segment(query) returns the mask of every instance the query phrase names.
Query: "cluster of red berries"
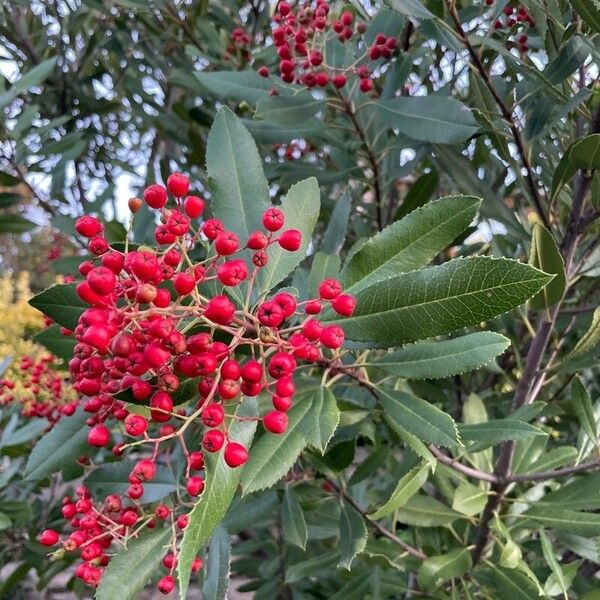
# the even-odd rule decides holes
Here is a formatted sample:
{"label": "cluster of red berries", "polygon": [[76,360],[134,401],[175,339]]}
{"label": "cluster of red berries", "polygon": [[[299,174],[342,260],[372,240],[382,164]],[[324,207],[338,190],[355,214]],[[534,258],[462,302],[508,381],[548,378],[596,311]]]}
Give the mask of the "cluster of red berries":
{"label": "cluster of red berries", "polygon": [[[192,500],[204,490],[204,454],[222,451],[226,464],[235,469],[249,459],[248,448],[230,437],[227,424],[245,397],[270,396],[273,409],[262,416],[247,417],[262,422],[266,430],[279,435],[286,430],[295,392],[294,376],[300,360],[318,366],[337,357],[345,339],[342,327],[321,323],[316,316],[328,305],[341,316],[350,316],[355,308],[355,298],[344,293],[338,280],[326,279],[319,287],[319,297],[300,302],[293,294],[282,291],[264,299],[264,290],[256,290],[259,271],[269,263],[269,249],[274,245],[293,253],[302,247],[301,231],[284,228],[284,214],[278,207],[267,208],[262,217],[263,229],[252,232],[243,242],[217,219],[203,217],[206,201],[189,193],[189,179],[178,172],[169,176],[166,188],[155,183],[146,188],[142,197],[148,206],[161,212],[154,234],[158,246],[116,249],[104,238],[102,222],[89,215],[77,220],[76,231],[88,240],[88,248],[95,258],[83,261],[78,269],[84,279],[76,285],[76,293],[91,306],[82,313],[73,334],[77,341],[69,367],[75,389],[81,394],[83,410],[89,413],[88,443],[94,447],[105,447],[114,439],[113,452],[117,457],[128,451],[135,452],[137,461],[130,474],[126,501],[136,503],[136,523],[145,518],[141,509],[145,482],[153,479],[163,448],[178,444],[187,460],[184,489]],[[198,399],[190,404],[176,397],[183,380],[194,381]],[[189,438],[183,434],[191,427],[203,431],[198,448],[188,448]],[[99,576],[99,565],[88,566],[80,571],[93,584]],[[129,410],[126,401],[146,406],[147,416]],[[135,214],[143,204],[140,198],[130,199],[129,208]],[[169,576],[161,581],[161,591],[169,589]],[[123,522],[113,520],[122,536]],[[175,198],[168,208],[169,193]],[[147,446],[150,454],[139,456]]]}
{"label": "cluster of red berries", "polygon": [[49,354],[37,359],[28,355],[23,356],[19,363],[19,385],[12,379],[0,379],[0,405],[6,405],[17,402],[21,405],[22,416],[46,418],[51,426],[63,416],[70,416],[75,412],[77,404],[75,395],[68,382],[69,377],[67,373],[61,370],[57,359],[53,355]]}
{"label": "cluster of red berries", "polygon": [[[310,88],[327,86],[331,84],[336,88],[343,88],[347,83],[350,76],[358,76],[359,88],[365,94],[373,89],[372,68],[364,64],[343,69],[330,67],[325,61],[325,47],[329,37],[336,36],[342,42],[347,42],[357,35],[360,43],[364,45],[362,35],[367,30],[364,22],[354,23],[354,14],[349,11],[342,12],[339,18],[332,18],[329,3],[325,0],[316,0],[316,2],[302,2],[295,8],[288,2],[279,2],[274,19],[272,34],[280,61],[278,67],[281,79],[287,83],[297,83]],[[370,47],[364,49],[364,56],[356,62],[366,59],[375,61],[381,58],[390,60],[396,49],[397,39],[380,33]],[[269,67],[261,66],[257,72],[264,77],[269,77]]]}
{"label": "cluster of red berries", "polygon": [[[153,510],[145,512],[139,504],[127,500],[116,494],[107,495],[102,502],[95,502],[89,489],[82,485],[76,488],[74,497],[67,496],[63,498],[61,513],[74,530],[69,535],[62,537],[55,529],[46,529],[38,537],[39,542],[46,547],[62,546],[52,554],[54,559],[60,559],[67,553],[78,552],[81,561],[75,569],[75,576],[94,588],[100,583],[104,570],[110,560],[111,546],[116,545],[126,545],[129,540],[138,537],[144,529],[152,529],[163,523],[168,523],[174,532],[171,548],[165,555],[162,562],[169,573],[158,581],[157,588],[166,595],[173,590],[175,583],[173,572],[177,565],[177,542],[188,523],[188,518],[186,514],[175,515],[172,509],[164,504],[157,504]],[[154,462],[148,460],[137,462],[135,472],[141,477],[153,477]],[[192,571],[197,572],[203,567],[203,560],[197,556],[192,563]]]}
{"label": "cluster of red berries", "polygon": [[235,60],[239,68],[243,66],[250,60],[250,52],[252,39],[249,33],[244,29],[240,27],[237,27],[232,30],[224,57],[227,60]]}
{"label": "cluster of red berries", "polygon": [[273,149],[277,156],[288,161],[297,160],[309,153],[317,151],[314,145],[303,140],[293,140],[286,144],[274,144]]}
{"label": "cluster of red berries", "polygon": [[526,29],[535,27],[535,20],[528,11],[527,8],[521,5],[517,7],[508,5],[503,9],[504,21],[501,19],[496,20],[493,27],[498,31],[506,29],[510,30],[508,34],[514,37],[507,42],[507,47],[516,47],[521,53],[525,53],[529,50],[527,33],[525,33]]}

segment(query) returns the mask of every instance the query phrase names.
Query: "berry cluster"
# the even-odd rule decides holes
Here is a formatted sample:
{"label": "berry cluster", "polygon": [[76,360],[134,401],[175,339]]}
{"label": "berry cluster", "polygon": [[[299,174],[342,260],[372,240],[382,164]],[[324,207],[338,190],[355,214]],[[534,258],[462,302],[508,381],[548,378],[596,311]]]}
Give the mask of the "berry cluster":
{"label": "berry cluster", "polygon": [[503,10],[504,20],[500,19],[496,20],[494,24],[494,28],[499,31],[507,29],[509,35],[513,38],[508,40],[507,47],[516,47],[521,53],[525,53],[529,50],[528,41],[527,28],[535,28],[535,21],[527,9],[527,8],[521,5],[517,7],[507,5]]}
{"label": "berry cluster", "polygon": [[[279,2],[273,24],[272,35],[280,61],[278,67],[280,78],[287,83],[297,83],[310,88],[332,85],[336,88],[343,88],[351,76],[358,77],[359,88],[364,94],[373,90],[373,62],[381,58],[389,60],[396,51],[397,41],[395,37],[389,37],[379,32],[371,46],[367,47],[362,36],[366,30],[365,22],[354,23],[354,14],[349,11],[342,12],[339,18],[333,18],[327,0],[316,0],[316,2],[304,2],[293,8],[289,2]],[[325,51],[326,43],[332,36],[336,36],[340,42],[347,42],[355,38],[364,55],[358,59],[354,65],[345,69],[331,67],[326,62]],[[262,66],[257,70],[261,76],[268,77],[270,73],[268,66]],[[357,63],[364,63],[367,59],[371,61],[370,65]]]}
{"label": "berry cluster", "polygon": [[234,61],[239,68],[243,67],[250,59],[250,51],[252,39],[249,33],[241,27],[236,27],[231,32],[226,51],[224,55],[224,59]]}
{"label": "berry cluster", "polygon": [[[269,249],[275,245],[288,252],[299,252],[303,241],[299,230],[285,228],[284,212],[275,207],[267,209],[262,216],[263,229],[252,232],[243,242],[215,218],[202,219],[206,201],[189,193],[189,180],[177,172],[168,178],[167,188],[154,183],[142,195],[147,205],[161,213],[154,234],[158,246],[119,249],[110,245],[103,234],[103,223],[88,215],[77,220],[76,232],[89,239],[87,246],[95,258],[82,262],[78,270],[85,279],[76,285],[76,293],[91,306],[82,313],[73,334],[77,341],[69,367],[75,389],[83,396],[82,407],[89,415],[88,443],[94,447],[105,447],[113,440],[113,454],[120,456],[127,452],[137,458],[130,474],[126,499],[135,509],[119,507],[116,519],[98,521],[102,509],[94,509],[94,526],[110,527],[87,538],[81,532],[80,517],[75,517],[80,551],[87,567],[81,567],[81,577],[93,585],[101,575],[101,542],[88,557],[87,546],[100,539],[118,539],[131,535],[130,527],[155,522],[143,510],[144,483],[153,479],[165,453],[178,444],[187,461],[184,487],[190,502],[204,490],[204,454],[222,451],[225,462],[231,469],[243,465],[249,459],[248,448],[230,437],[228,423],[235,418],[236,407],[246,398],[261,395],[270,398],[272,409],[261,416],[246,418],[261,421],[266,431],[278,434],[285,432],[296,389],[294,375],[300,361],[317,366],[337,358],[344,341],[344,331],[340,326],[321,323],[316,316],[328,305],[339,315],[350,316],[356,307],[354,297],[344,293],[338,280],[326,279],[319,287],[319,297],[301,302],[290,292],[280,291],[265,299],[258,288],[259,273],[269,262]],[[196,400],[190,403],[176,395],[184,380],[197,388]],[[190,449],[190,431],[201,433],[199,446]],[[135,197],[128,204],[135,215],[143,201]],[[169,590],[170,575],[159,584],[161,591]],[[184,512],[175,517],[180,528],[187,517]],[[127,403],[144,405],[146,412],[132,409]],[[175,198],[168,208],[169,193]]]}
{"label": "berry cluster", "polygon": [[57,358],[50,354],[37,358],[27,355],[22,356],[18,364],[19,374],[18,382],[10,378],[0,379],[0,405],[6,405],[17,402],[21,405],[21,412],[24,417],[37,417],[46,418],[51,426],[63,416],[70,416],[75,412],[77,404],[76,395],[68,382],[68,374],[61,370]]}

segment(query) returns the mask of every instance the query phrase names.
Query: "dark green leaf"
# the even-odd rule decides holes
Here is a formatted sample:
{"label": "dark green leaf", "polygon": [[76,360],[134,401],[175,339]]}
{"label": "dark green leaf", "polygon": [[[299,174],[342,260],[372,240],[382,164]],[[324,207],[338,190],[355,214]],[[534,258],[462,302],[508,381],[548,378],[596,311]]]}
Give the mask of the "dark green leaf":
{"label": "dark green leaf", "polygon": [[472,562],[470,549],[466,548],[457,548],[445,554],[427,558],[420,567],[418,573],[418,580],[420,588],[426,590],[431,590],[438,582],[460,577],[472,567]]}
{"label": "dark green leaf", "polygon": [[434,193],[438,185],[439,179],[437,171],[433,170],[420,176],[413,184],[404,198],[395,215],[394,220],[399,220],[409,214],[414,210],[422,206],[428,202]]}
{"label": "dark green leaf", "polygon": [[18,234],[26,232],[38,226],[37,224],[17,214],[8,213],[0,214],[0,234]]}
{"label": "dark green leaf", "polygon": [[284,492],[281,508],[281,518],[284,537],[288,543],[299,547],[305,550],[307,539],[307,528],[304,514],[296,496],[289,486],[286,486]]}
{"label": "dark green leaf", "polygon": [[228,531],[221,526],[216,529],[211,538],[208,551],[208,560],[206,564],[205,576],[202,587],[202,596],[203,600],[224,600],[227,596],[227,592],[229,587],[231,552],[231,546]]}
{"label": "dark green leaf", "polygon": [[582,427],[592,442],[598,444],[597,431],[597,424],[591,399],[589,393],[584,386],[579,377],[575,377],[570,387],[571,404],[575,413],[577,416]]}
{"label": "dark green leaf", "polygon": [[77,325],[80,316],[88,306],[84,301],[80,299],[75,290],[75,284],[62,284],[55,285],[34,296],[29,302],[29,304],[51,318],[59,324],[70,329],[74,329]]}
{"label": "dark green leaf", "polygon": [[68,362],[73,356],[73,350],[76,343],[75,339],[71,336],[65,336],[60,333],[60,326],[55,324],[43,330],[34,336],[35,341],[44,346],[57,357],[62,359]]}
{"label": "dark green leaf", "polygon": [[340,535],[340,560],[337,566],[350,570],[354,557],[364,549],[367,541],[367,530],[363,518],[357,511],[345,504],[341,507],[339,527]]}
{"label": "dark green leaf", "polygon": [[572,178],[578,169],[587,170],[600,169],[600,134],[593,134],[584,137],[573,143],[566,151],[555,170],[552,182],[551,198],[553,199],[567,182]]}
{"label": "dark green leaf", "polygon": [[304,123],[318,112],[324,109],[326,103],[322,100],[317,100],[309,94],[300,94],[296,96],[270,96],[257,102],[255,117],[264,120],[285,125],[295,125]]}

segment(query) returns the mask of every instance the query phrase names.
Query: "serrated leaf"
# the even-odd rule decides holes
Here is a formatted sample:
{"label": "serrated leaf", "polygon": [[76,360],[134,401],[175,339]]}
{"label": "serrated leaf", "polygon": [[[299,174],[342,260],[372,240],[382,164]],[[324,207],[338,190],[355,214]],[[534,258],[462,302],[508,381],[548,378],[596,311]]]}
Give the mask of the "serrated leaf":
{"label": "serrated leaf", "polygon": [[317,100],[307,93],[294,96],[270,96],[258,101],[256,107],[255,118],[285,125],[294,125],[301,124],[313,117],[320,111],[324,109],[326,105],[324,100]]}
{"label": "serrated leaf", "polygon": [[310,297],[314,297],[318,296],[318,285],[325,279],[330,278],[339,279],[340,261],[339,256],[326,254],[322,252],[317,252],[314,256],[309,275],[308,282],[308,292]]}
{"label": "serrated leaf", "polygon": [[437,462],[425,444],[416,436],[403,427],[398,419],[402,416],[402,411],[394,411],[391,413],[384,411],[384,415],[385,419],[400,438],[415,454],[428,462],[432,469],[434,469]]}
{"label": "serrated leaf", "polygon": [[547,471],[571,464],[576,462],[578,453],[576,448],[571,446],[565,446],[551,449],[543,454],[536,460],[530,464],[519,468],[516,472],[534,473]]}
{"label": "serrated leaf", "polygon": [[423,527],[435,527],[447,525],[459,518],[464,518],[461,514],[448,507],[432,497],[422,494],[418,494],[410,499],[406,504],[398,509],[396,513],[399,522],[414,526]]}
{"label": "serrated leaf", "polygon": [[573,350],[570,356],[575,356],[589,351],[596,347],[600,342],[600,307],[595,309],[592,319],[592,322],[589,328],[586,332],[579,340]]}
{"label": "serrated leaf", "polygon": [[44,346],[57,357],[62,359],[68,362],[73,356],[73,352],[76,342],[72,336],[66,336],[61,334],[59,325],[54,324],[35,335],[34,340],[38,343]]}
{"label": "serrated leaf", "polygon": [[287,485],[284,490],[284,494],[281,506],[281,519],[284,538],[287,542],[300,548],[305,549],[307,540],[307,528],[304,514],[295,494]]}
{"label": "serrated leaf", "polygon": [[89,306],[79,298],[75,290],[75,284],[59,284],[51,287],[38,294],[29,300],[29,304],[54,320],[58,324],[70,329],[74,329],[77,325],[79,317]]}
{"label": "serrated leaf", "polygon": [[[302,235],[301,247],[295,252],[290,252],[283,249],[277,244],[269,248],[268,253],[269,259],[267,265],[259,271],[257,288],[265,292],[272,289],[293,271],[305,257],[312,238],[313,230],[318,218],[320,209],[320,193],[316,178],[311,177],[292,186],[288,192],[280,208],[284,214],[286,229],[298,229]],[[254,210],[252,206],[247,208]]]}
{"label": "serrated leaf", "polygon": [[598,445],[597,428],[597,424],[590,395],[581,381],[579,377],[575,377],[572,382],[570,388],[570,393],[571,405],[582,427],[592,442]]}
{"label": "serrated leaf", "polygon": [[413,468],[401,478],[395,488],[387,502],[376,511],[368,516],[373,519],[379,519],[393,512],[398,508],[402,506],[418,492],[427,479],[429,474],[430,465],[426,463]]}
{"label": "serrated leaf", "polygon": [[453,196],[439,199],[415,210],[403,219],[389,226],[371,238],[352,254],[341,275],[346,290],[352,294],[367,286],[416,269],[423,267],[462,233],[475,218],[481,199],[470,196]]}
{"label": "serrated leaf", "polygon": [[335,397],[328,387],[322,386],[313,392],[309,392],[309,396],[302,394],[298,394],[295,402],[306,402],[310,399],[311,405],[310,409],[303,418],[300,427],[308,444],[318,449],[323,453],[334,434],[340,419],[340,414]]}
{"label": "serrated leaf", "polygon": [[376,472],[378,468],[382,466],[386,459],[389,455],[390,451],[389,444],[375,449],[373,451],[363,462],[358,465],[352,474],[348,482],[348,485],[352,486],[359,483]]}
{"label": "serrated leaf", "polygon": [[600,536],[600,514],[573,510],[564,508],[560,509],[551,508],[546,504],[534,504],[521,515],[518,516],[524,520],[517,521],[517,525],[521,527],[528,527],[533,522],[555,530],[587,537]]}
{"label": "serrated leaf", "polygon": [[458,548],[445,554],[427,558],[422,564],[418,572],[418,580],[420,588],[424,590],[431,590],[438,582],[450,579],[458,578],[471,569],[472,563],[471,554],[469,548]]}
{"label": "serrated leaf", "polygon": [[225,600],[229,586],[231,554],[231,546],[228,531],[221,526],[216,529],[211,538],[208,550],[208,559],[206,563],[205,575],[202,586],[202,600]]}
{"label": "serrated leaf", "polygon": [[238,71],[233,71],[197,71],[193,75],[200,84],[219,99],[226,99],[238,101],[247,101],[253,103],[269,97],[269,91],[275,87],[280,90],[286,91],[283,87],[273,83],[271,79],[264,78],[257,74],[254,70]]}
{"label": "serrated leaf", "polygon": [[470,516],[480,513],[484,508],[488,494],[486,490],[467,482],[463,482],[456,488],[452,505],[453,509],[465,515]]}
{"label": "serrated leaf", "polygon": [[456,447],[459,443],[457,433],[456,424],[451,416],[424,400],[404,392],[379,388],[378,392],[384,412],[421,440],[425,442],[447,447]]}
{"label": "serrated leaf", "polygon": [[505,569],[494,565],[490,563],[495,587],[493,589],[501,600],[538,600],[539,596],[538,589],[532,580],[526,575],[515,569]]}
{"label": "serrated leaf", "polygon": [[367,540],[367,530],[363,518],[357,511],[345,504],[343,504],[341,508],[339,525],[340,537],[340,560],[337,566],[350,570],[355,556],[365,548]]}
{"label": "serrated leaf", "polygon": [[558,506],[568,506],[573,509],[596,509],[600,508],[600,473],[591,473],[578,478],[554,491],[550,492],[542,497],[538,502],[555,504]]}
{"label": "serrated leaf", "polygon": [[523,421],[508,418],[506,419],[491,420],[483,423],[473,424],[458,424],[459,433],[462,439],[487,445],[485,447],[501,442],[511,440],[518,440],[533,436],[547,436],[545,432]]}
{"label": "serrated leaf", "polygon": [[536,295],[529,302],[529,306],[534,309],[542,309],[551,307],[563,298],[566,287],[566,276],[564,262],[552,234],[540,223],[536,222],[533,226],[533,232],[529,264],[546,273],[554,275],[553,279]]}
{"label": "serrated leaf", "polygon": [[479,127],[470,109],[455,98],[428,95],[417,97],[397,97],[387,100],[381,100],[377,104],[379,119],[382,126],[386,126],[416,140],[439,144],[452,144],[466,140],[479,131]]}
{"label": "serrated leaf", "polygon": [[145,586],[148,580],[158,568],[164,555],[171,538],[172,532],[170,527],[162,527],[142,533],[139,538],[131,540],[126,549],[122,550],[112,557],[109,564],[104,573],[95,595],[96,600],[134,600]]}
{"label": "serrated leaf", "polygon": [[572,144],[565,152],[555,170],[552,182],[551,196],[553,200],[562,188],[573,176],[579,169],[585,170],[600,169],[600,134],[592,134],[581,138]]}
{"label": "serrated leaf", "polygon": [[439,178],[436,169],[420,176],[412,185],[395,214],[394,221],[398,221],[407,215],[428,202],[434,193],[439,183]]}
{"label": "serrated leaf", "polygon": [[72,416],[64,417],[58,421],[56,425],[37,442],[30,454],[23,475],[24,479],[32,481],[38,481],[64,468],[74,464],[81,455],[85,453],[88,448],[87,437],[89,429],[86,424],[87,415],[82,409],[78,409]]}
{"label": "serrated leaf", "polygon": [[[498,259],[487,257],[475,257],[467,259],[452,260],[442,265],[398,275],[360,289],[356,295],[357,305],[354,315],[342,320],[347,339],[389,347],[448,333],[470,325],[474,325],[515,308],[537,293],[550,280],[550,276],[528,265],[508,259]],[[329,310],[323,314],[323,320],[340,321]]]}
{"label": "serrated leaf", "polygon": [[477,332],[454,339],[430,342],[422,342],[407,346],[397,351],[389,353],[374,363],[366,363],[366,366],[372,366],[391,374],[411,380],[443,378],[477,369],[487,364],[507,349],[511,341],[503,335],[491,332]]}
{"label": "serrated leaf", "polygon": [[[226,464],[223,457],[224,449],[218,453],[206,455],[206,465],[205,490],[189,515],[189,523],[185,529],[180,548],[179,560],[177,570],[180,592],[180,598],[184,599],[186,595],[193,561],[201,547],[209,540],[214,530],[223,519],[233,499],[240,480],[247,465],[233,469]],[[234,419],[229,424],[229,437],[249,448],[256,429],[256,421]],[[244,402],[238,407],[236,414],[241,417],[256,417],[258,410],[256,399],[244,398]]]}

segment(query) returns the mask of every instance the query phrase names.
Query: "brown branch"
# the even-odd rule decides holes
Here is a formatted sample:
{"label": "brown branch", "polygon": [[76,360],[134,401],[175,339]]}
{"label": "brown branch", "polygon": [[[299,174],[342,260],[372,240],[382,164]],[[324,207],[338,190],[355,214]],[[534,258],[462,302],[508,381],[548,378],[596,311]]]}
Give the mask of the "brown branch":
{"label": "brown branch", "polygon": [[362,516],[364,520],[370,524],[376,531],[396,544],[400,546],[410,555],[421,560],[426,560],[428,556],[419,549],[414,547],[406,542],[384,527],[378,522],[370,518],[366,512],[358,505],[354,499],[333,480],[326,478],[326,480],[337,493],[344,500]]}
{"label": "brown branch", "polygon": [[454,22],[460,40],[467,50],[476,69],[495,101],[503,117],[509,126],[522,164],[526,174],[526,180],[535,209],[544,225],[549,229],[549,222],[542,205],[542,199],[534,177],[532,165],[527,154],[524,141],[519,128],[511,112],[502,99],[495,88],[487,71],[479,55],[470,42],[461,22],[456,7],[455,0],[448,0],[448,7],[450,15]]}

